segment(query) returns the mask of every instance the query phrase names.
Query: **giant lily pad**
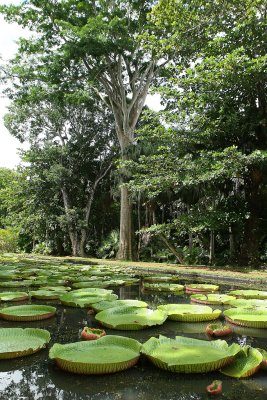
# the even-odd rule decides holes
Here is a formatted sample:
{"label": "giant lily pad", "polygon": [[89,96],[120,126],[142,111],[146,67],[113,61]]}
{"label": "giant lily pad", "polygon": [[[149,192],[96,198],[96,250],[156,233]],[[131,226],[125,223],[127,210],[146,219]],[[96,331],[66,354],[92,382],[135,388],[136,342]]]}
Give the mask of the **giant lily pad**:
{"label": "giant lily pad", "polygon": [[141,353],[145,354],[153,364],[160,368],[173,372],[184,373],[202,373],[217,370],[232,362],[240,350],[240,346],[237,344],[228,345],[226,341],[222,340],[208,341],[201,340],[178,336],[174,339],[167,338],[161,335],[159,339],[152,337],[142,345]]}
{"label": "giant lily pad", "polygon": [[110,336],[104,336],[97,340],[80,342],[61,345],[62,344],[54,344],[49,353],[49,357],[55,360],[59,367],[67,371],[80,374],[101,374],[112,373],[124,370],[129,368],[136,364],[139,358],[141,345],[139,342],[133,339],[125,337],[109,335]]}
{"label": "giant lily pad", "polygon": [[261,366],[263,358],[262,354],[256,349],[249,346],[244,346],[241,351],[237,354],[235,362],[219,371],[225,375],[233,377],[240,378],[248,377],[254,374]]}
{"label": "giant lily pad", "polygon": [[267,309],[265,308],[234,308],[224,311],[224,313],[225,319],[232,323],[237,325],[250,327],[257,328],[267,328]]}
{"label": "giant lily pad", "polygon": [[216,294],[194,294],[190,296],[190,298],[191,302],[205,304],[229,304],[227,303],[231,300],[235,300],[235,297],[233,296],[228,295],[224,294],[220,294],[214,293]]}
{"label": "giant lily pad", "polygon": [[267,299],[267,291],[251,290],[235,290],[228,293],[238,298],[253,299]]}
{"label": "giant lily pad", "polygon": [[262,369],[267,370],[267,351],[263,349],[259,348],[256,349],[261,353],[262,357],[262,361],[260,367]]}
{"label": "giant lily pad", "polygon": [[172,282],[180,280],[178,279],[180,278],[174,275],[149,275],[144,277],[144,282]]}
{"label": "giant lily pad", "polygon": [[16,291],[18,292],[4,292],[0,293],[0,300],[3,301],[7,302],[8,301],[22,301],[27,300],[29,296],[28,295],[26,292],[20,292]]}
{"label": "giant lily pad", "polygon": [[73,284],[73,287],[78,289],[79,288],[106,288],[110,286],[109,281],[86,281],[84,282],[78,282]]}
{"label": "giant lily pad", "polygon": [[57,290],[59,291],[53,290],[45,290],[41,289],[43,290],[31,291],[30,293],[31,297],[38,299],[45,300],[50,300],[57,299],[65,293],[67,293],[67,291]]}
{"label": "giant lily pad", "polygon": [[60,296],[60,300],[62,304],[67,306],[74,307],[89,307],[93,304],[99,302],[103,300],[108,300],[112,301],[117,299],[119,297],[118,296],[112,293],[95,291],[73,291]]}
{"label": "giant lily pad", "polygon": [[28,286],[32,285],[34,281],[32,280],[22,280],[20,281],[5,281],[1,282],[0,280],[0,287],[4,287],[11,288]]}
{"label": "giant lily pad", "polygon": [[243,299],[242,298],[238,299],[232,300],[227,303],[228,304],[233,307],[251,308],[256,307],[267,307],[267,300],[255,299]]}
{"label": "giant lily pad", "polygon": [[40,350],[45,347],[50,340],[50,334],[47,330],[39,329],[28,328],[24,329],[20,328],[2,328],[0,331],[0,359],[7,359],[19,357],[29,355],[34,353]]}
{"label": "giant lily pad", "polygon": [[167,312],[160,310],[152,310],[147,308],[127,307],[114,307],[102,311],[98,313],[94,318],[98,321],[103,325],[114,329],[125,330],[137,330],[145,328],[156,325],[161,325],[167,318]]}
{"label": "giant lily pad", "polygon": [[204,292],[211,293],[219,290],[219,286],[218,285],[208,284],[188,284],[185,286],[186,292],[187,293],[202,293]]}
{"label": "giant lily pad", "polygon": [[144,289],[152,291],[157,291],[168,292],[179,293],[183,292],[184,288],[184,285],[177,284],[171,283],[144,283]]}
{"label": "giant lily pad", "polygon": [[149,305],[145,302],[137,300],[129,299],[126,299],[122,300],[118,300],[110,301],[104,300],[97,303],[91,305],[92,308],[97,312],[99,312],[105,310],[109,308],[125,306],[128,307],[139,307],[144,308],[148,306]]}
{"label": "giant lily pad", "polygon": [[172,320],[188,322],[195,322],[208,321],[218,319],[222,312],[221,310],[214,310],[208,306],[197,305],[187,304],[167,304],[165,305],[161,305],[157,308],[164,311],[168,313],[168,318]]}
{"label": "giant lily pad", "polygon": [[30,321],[46,319],[54,316],[56,312],[56,308],[54,307],[43,305],[22,305],[18,306],[7,307],[0,309],[0,317],[6,320],[21,321]]}

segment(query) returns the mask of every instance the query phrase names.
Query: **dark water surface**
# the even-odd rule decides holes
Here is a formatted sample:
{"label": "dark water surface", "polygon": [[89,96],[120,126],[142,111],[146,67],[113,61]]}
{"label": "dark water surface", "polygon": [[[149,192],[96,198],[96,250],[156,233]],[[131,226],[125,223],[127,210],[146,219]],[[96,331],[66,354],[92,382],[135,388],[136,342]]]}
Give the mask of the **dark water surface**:
{"label": "dark water surface", "polygon": [[[68,373],[60,370],[48,357],[49,348],[55,343],[68,343],[80,340],[80,332],[84,326],[99,327],[93,316],[88,315],[85,309],[63,307],[56,301],[31,301],[37,304],[44,304],[55,305],[58,311],[56,317],[47,320],[34,322],[16,322],[0,321],[0,327],[33,327],[47,329],[51,334],[51,341],[48,348],[30,356],[9,360],[0,360],[0,399],[6,400],[21,399],[33,400],[42,399],[75,400],[81,399],[104,400],[199,400],[212,398],[205,393],[206,386],[216,379],[223,380],[223,394],[218,396],[211,396],[216,399],[239,400],[260,400],[267,399],[267,371],[260,371],[251,378],[241,379],[230,378],[216,372],[208,374],[176,374],[164,371],[155,367],[142,357],[136,366],[128,370],[114,374],[99,376],[82,376]],[[107,334],[113,334],[131,337],[136,339],[143,343],[152,336],[165,335],[169,337],[180,335],[207,340],[209,339],[204,332],[207,323],[181,323],[173,321],[167,321],[161,326],[138,331],[121,331],[106,329]],[[184,302],[188,303],[189,296],[179,296],[164,294],[144,294],[138,286],[117,288],[115,292],[119,294],[121,299],[130,298],[146,300],[152,307],[160,304]],[[234,342],[241,344],[246,344],[267,349],[267,329],[257,329],[236,327],[234,333],[226,339],[229,343]]]}

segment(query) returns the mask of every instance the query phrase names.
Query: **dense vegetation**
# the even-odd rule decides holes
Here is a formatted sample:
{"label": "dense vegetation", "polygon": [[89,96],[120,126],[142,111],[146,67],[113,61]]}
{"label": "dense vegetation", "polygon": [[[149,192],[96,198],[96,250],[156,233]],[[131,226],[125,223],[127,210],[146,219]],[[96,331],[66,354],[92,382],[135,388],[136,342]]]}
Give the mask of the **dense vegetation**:
{"label": "dense vegetation", "polygon": [[[3,79],[7,84],[6,94],[12,101],[4,122],[11,134],[30,145],[29,150],[22,153],[23,165],[16,171],[0,169],[0,250],[18,250],[52,253],[149,260],[170,260],[182,263],[259,266],[267,262],[267,101],[266,97],[267,35],[267,4],[259,0],[205,2],[201,0],[120,1],[82,2],[77,0],[51,1],[30,0],[19,6],[0,7],[7,20],[29,28],[33,32],[30,39],[21,39],[16,57],[3,67]],[[161,94],[161,110],[156,113],[144,105],[149,91]]]}

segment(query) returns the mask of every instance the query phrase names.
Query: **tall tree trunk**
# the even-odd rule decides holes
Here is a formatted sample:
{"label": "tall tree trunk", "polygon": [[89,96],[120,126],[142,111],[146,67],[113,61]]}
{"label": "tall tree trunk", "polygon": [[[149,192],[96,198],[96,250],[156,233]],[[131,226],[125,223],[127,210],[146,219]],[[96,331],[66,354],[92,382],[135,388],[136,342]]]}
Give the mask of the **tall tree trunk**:
{"label": "tall tree trunk", "polygon": [[260,245],[261,235],[261,213],[264,208],[263,202],[263,198],[261,190],[261,186],[263,178],[263,173],[261,170],[254,168],[250,173],[249,177],[245,180],[245,197],[249,214],[248,218],[245,221],[243,242],[241,246],[241,252],[240,256],[238,260],[239,264],[245,266],[250,265],[255,267],[259,266],[260,261],[259,256]]}
{"label": "tall tree trunk", "polygon": [[132,231],[133,233],[132,216],[132,203],[129,197],[129,191],[127,187],[121,185],[121,197],[120,220],[120,236],[119,249],[117,254],[117,258],[120,259],[130,260],[134,259],[133,242],[133,238]]}
{"label": "tall tree trunk", "polygon": [[81,232],[81,236],[79,246],[79,255],[82,257],[86,257],[85,244],[86,246],[87,233],[86,229],[82,229]]}
{"label": "tall tree trunk", "polygon": [[211,264],[211,266],[214,262],[215,254],[215,234],[213,230],[211,230],[210,235],[210,240],[209,257],[209,264]]}
{"label": "tall tree trunk", "polygon": [[235,258],[235,237],[232,224],[231,226],[230,224],[229,229],[229,249],[230,259],[232,262]]}

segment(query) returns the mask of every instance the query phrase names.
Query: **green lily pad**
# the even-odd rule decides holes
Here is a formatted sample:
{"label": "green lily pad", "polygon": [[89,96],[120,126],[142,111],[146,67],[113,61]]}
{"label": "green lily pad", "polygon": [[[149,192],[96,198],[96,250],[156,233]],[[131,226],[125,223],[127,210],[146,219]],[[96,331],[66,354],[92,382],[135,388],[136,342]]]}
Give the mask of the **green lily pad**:
{"label": "green lily pad", "polygon": [[187,293],[202,293],[204,292],[211,293],[219,290],[219,286],[218,285],[208,284],[187,284],[185,287]]}
{"label": "green lily pad", "polygon": [[250,327],[255,328],[267,328],[267,309],[265,308],[260,308],[256,307],[258,308],[234,308],[224,311],[224,315],[226,319],[227,320],[232,323],[237,325]]}
{"label": "green lily pad", "polygon": [[118,296],[112,293],[105,293],[107,292],[102,293],[98,291],[82,291],[76,292],[78,291],[73,291],[67,293],[60,296],[60,300],[62,304],[67,306],[74,307],[90,307],[92,304],[97,303],[103,300],[108,300],[112,301],[117,299],[119,297]]}
{"label": "green lily pad", "polygon": [[228,346],[227,342],[223,340],[207,341],[201,340],[178,336],[174,339],[167,338],[163,336],[159,336],[159,338],[152,337],[142,345],[141,353],[145,354],[153,364],[160,368],[173,372],[184,373],[203,373],[217,370],[234,361],[234,357],[239,353],[241,347],[237,344],[233,344]]}
{"label": "green lily pad", "polygon": [[44,286],[43,285],[42,290],[57,291],[62,291],[64,293],[67,291],[71,291],[71,287],[66,286],[62,286],[58,285],[60,286]]}
{"label": "green lily pad", "polygon": [[32,280],[23,280],[19,281],[5,281],[1,282],[0,280],[0,287],[13,287],[11,288],[19,287],[30,286],[32,285],[34,281]]}
{"label": "green lily pad", "polygon": [[235,300],[235,297],[233,296],[228,295],[224,294],[194,294],[190,296],[190,298],[191,302],[203,304],[229,304],[228,302],[231,300]]}
{"label": "green lily pad", "polygon": [[104,336],[97,340],[80,342],[61,345],[62,344],[54,344],[49,353],[49,357],[55,360],[58,366],[64,370],[75,373],[82,374],[101,374],[112,373],[130,368],[137,363],[140,355],[141,344],[137,341],[130,338],[112,335]]}
{"label": "green lily pad", "polygon": [[176,276],[172,275],[149,275],[144,277],[144,282],[172,282],[177,281],[180,279]]}
{"label": "green lily pad", "polygon": [[158,309],[165,311],[168,315],[169,319],[177,321],[191,322],[197,322],[214,320],[220,317],[222,310],[214,310],[208,306],[197,305],[187,304],[167,304],[158,306]]}
{"label": "green lily pad", "polygon": [[125,306],[129,307],[139,307],[144,308],[148,306],[148,304],[147,303],[142,301],[129,299],[130,300],[127,299],[123,300],[118,300],[110,301],[104,300],[90,306],[97,312],[99,312],[105,310],[109,308]]}
{"label": "green lily pad", "polygon": [[249,308],[258,307],[267,307],[267,300],[255,299],[243,299],[242,298],[238,299],[232,300],[227,303],[228,304],[233,307]]}
{"label": "green lily pad", "polygon": [[56,308],[54,307],[43,305],[21,305],[17,306],[7,307],[0,309],[0,317],[6,320],[19,321],[30,321],[46,319],[54,316],[56,312]]}
{"label": "green lily pad", "polygon": [[78,282],[73,284],[73,287],[77,289],[82,288],[106,288],[110,286],[109,281],[86,281],[84,282]]}
{"label": "green lily pad", "polygon": [[144,289],[152,291],[153,291],[172,292],[177,293],[183,292],[184,289],[184,285],[177,284],[171,283],[144,283]]}
{"label": "green lily pad", "polygon": [[117,307],[104,310],[98,313],[94,318],[98,321],[103,325],[114,329],[125,330],[137,330],[146,328],[152,326],[157,325],[161,325],[167,318],[167,313],[161,310],[152,310],[147,308],[127,307]]}
{"label": "green lily pad", "polygon": [[234,362],[229,366],[223,368],[219,371],[225,375],[238,378],[243,378],[248,377],[254,374],[261,367],[261,363],[263,359],[262,353],[256,349],[249,346],[244,346],[240,352],[237,355]]}
{"label": "green lily pad", "polygon": [[30,296],[34,298],[39,299],[50,300],[57,299],[65,293],[69,293],[66,291],[65,292],[61,290],[58,291],[54,290],[45,290],[41,289],[43,290],[32,291],[30,292]]}
{"label": "green lily pad", "polygon": [[228,293],[239,298],[252,299],[267,299],[267,291],[251,290],[235,290]]}
{"label": "green lily pad", "polygon": [[47,330],[30,328],[23,329],[21,328],[0,328],[0,359],[9,359],[13,358],[20,357],[32,354],[40,350],[45,347],[50,340],[50,334]]}
{"label": "green lily pad", "polygon": [[3,292],[1,293],[0,294],[0,300],[3,301],[22,301],[27,300],[29,296],[28,295],[26,292]]}
{"label": "green lily pad", "polygon": [[267,370],[267,351],[263,349],[259,348],[256,349],[261,353],[262,357],[262,361],[260,365],[260,368],[266,370]]}
{"label": "green lily pad", "polygon": [[0,280],[4,280],[15,279],[19,278],[19,272],[16,270],[11,270],[7,271],[0,271]]}

